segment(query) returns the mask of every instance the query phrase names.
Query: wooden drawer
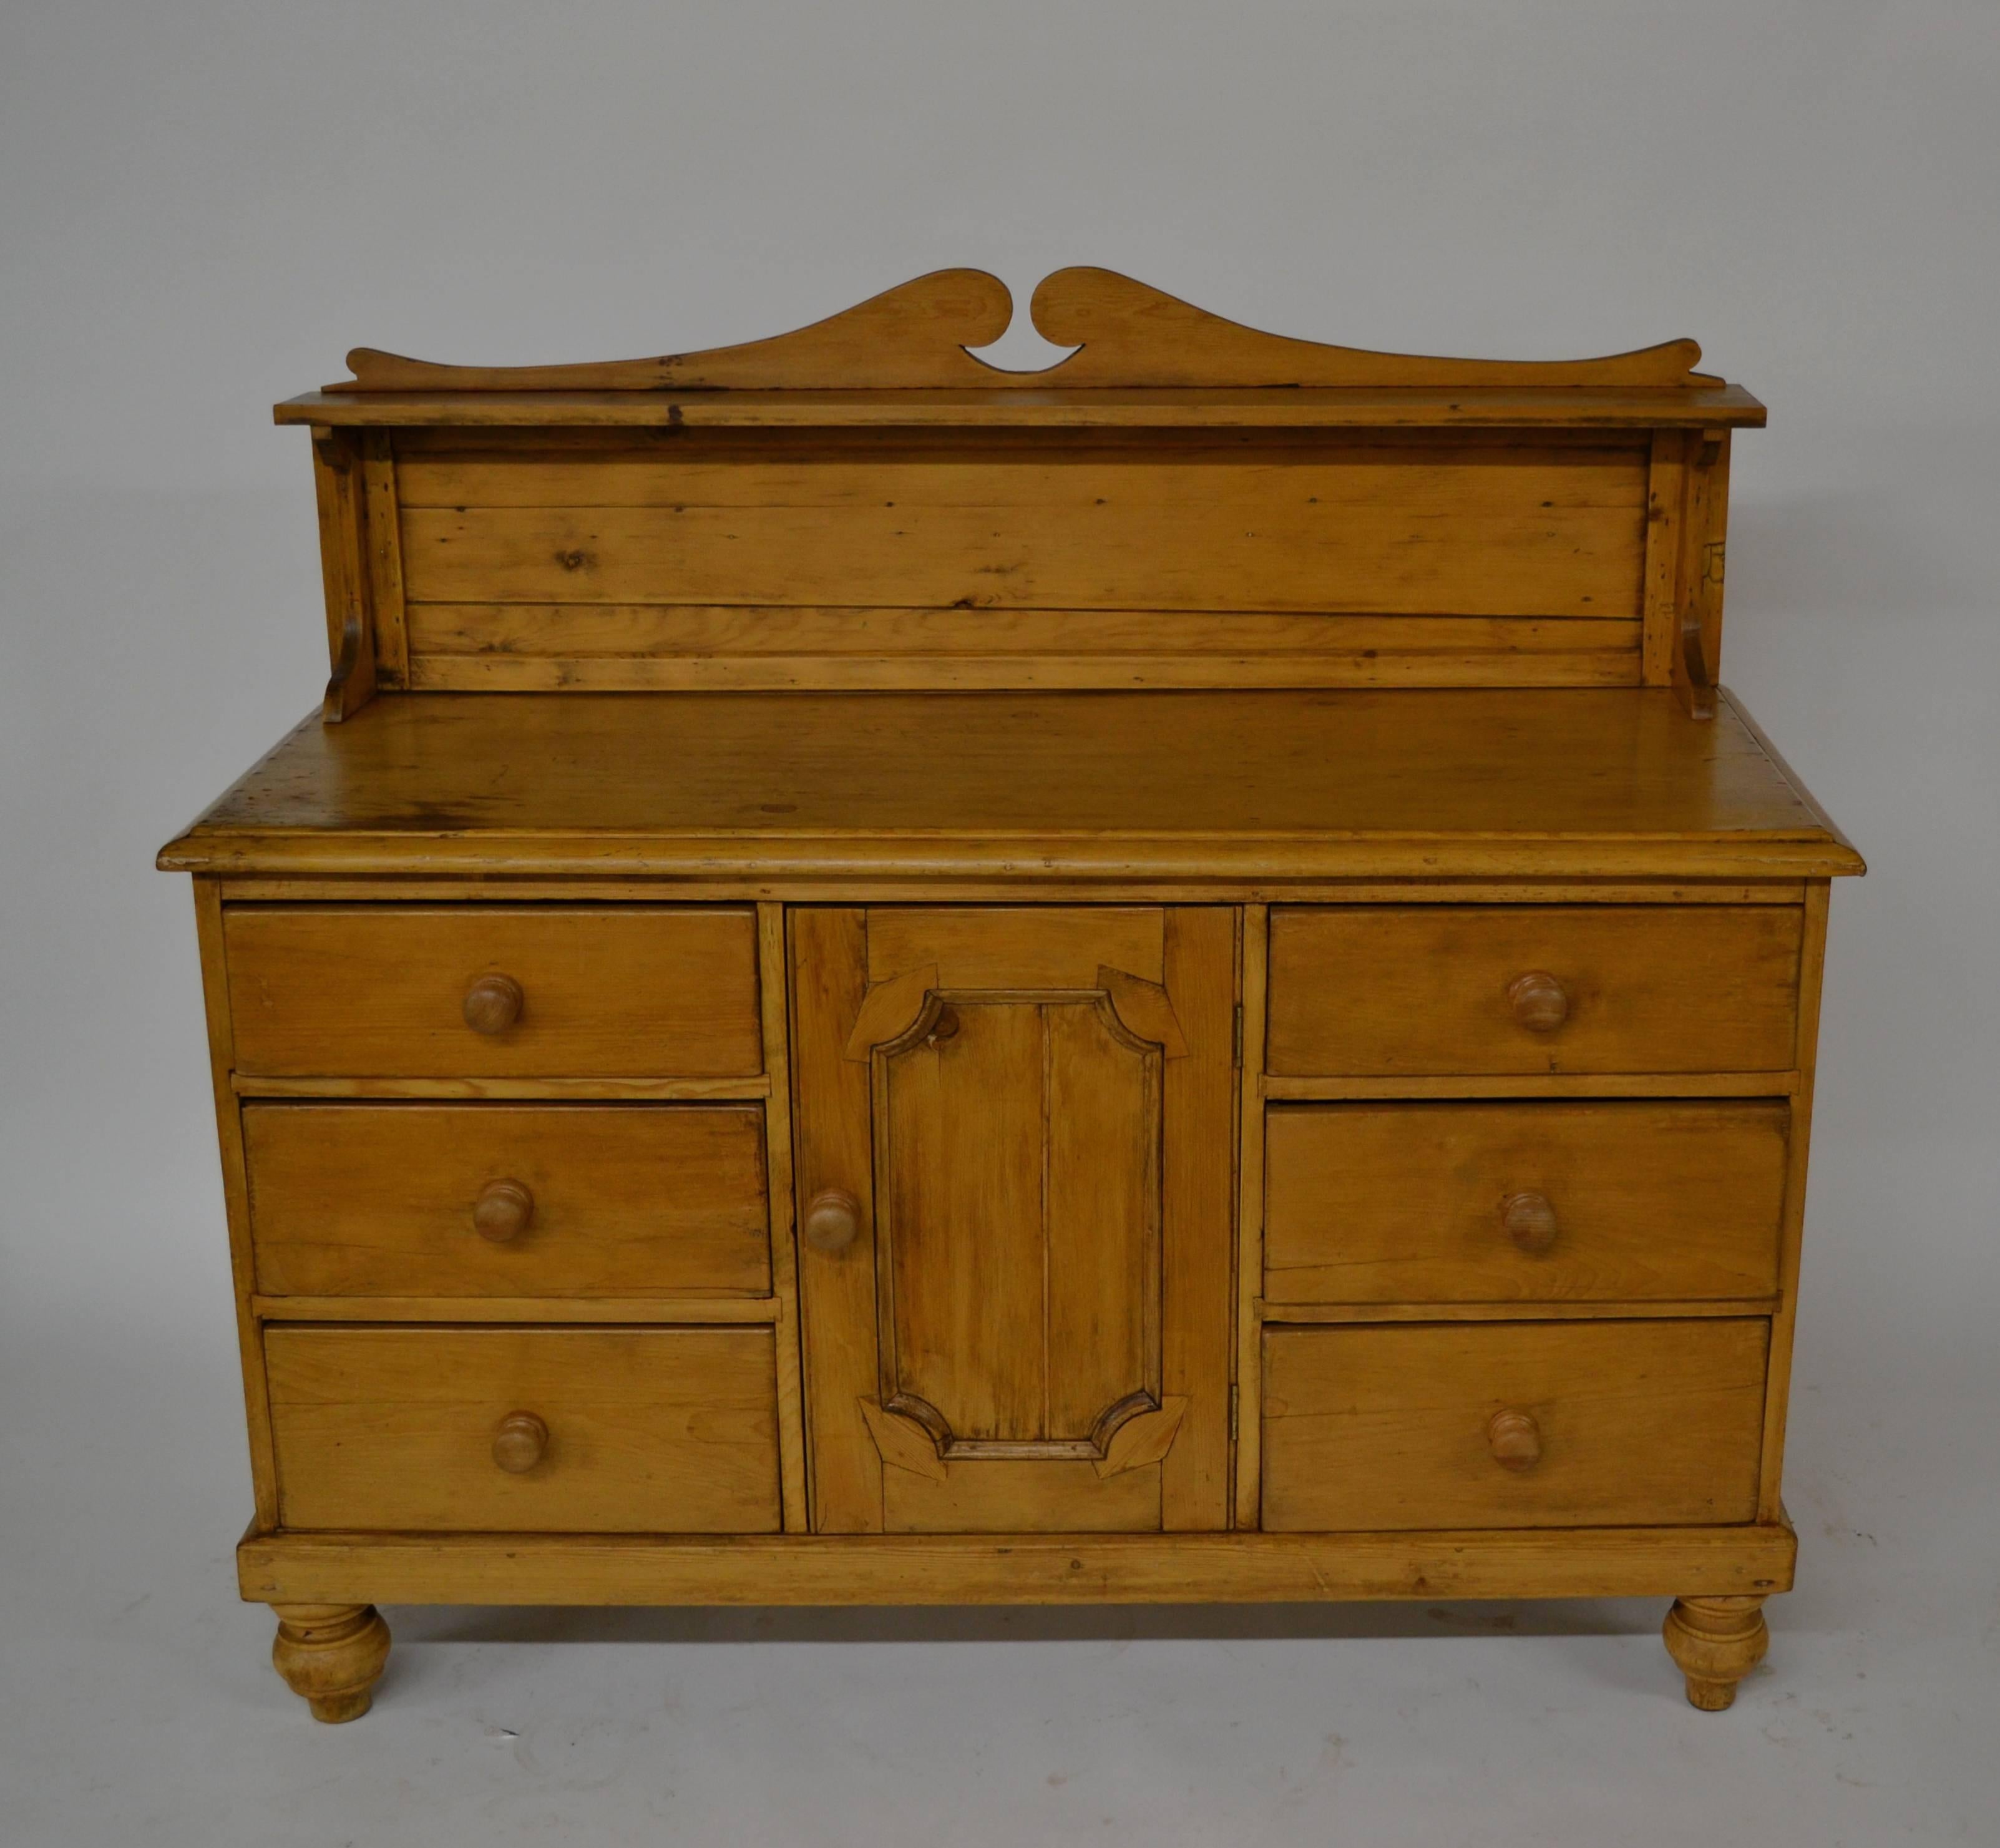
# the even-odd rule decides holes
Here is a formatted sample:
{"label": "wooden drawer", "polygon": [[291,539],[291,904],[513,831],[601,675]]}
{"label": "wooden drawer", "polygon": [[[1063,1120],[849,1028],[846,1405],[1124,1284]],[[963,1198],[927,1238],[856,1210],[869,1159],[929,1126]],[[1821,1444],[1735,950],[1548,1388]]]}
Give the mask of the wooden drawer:
{"label": "wooden drawer", "polygon": [[1273,1075],[1460,1075],[1590,1072],[1648,1073],[1790,1070],[1794,1063],[1801,913],[1793,906],[1418,906],[1278,908],[1270,922],[1268,1068]]}
{"label": "wooden drawer", "polygon": [[[754,915],[750,910],[635,906],[254,906],[231,907],[224,914],[224,934],[237,1069],[252,1075],[425,1078],[746,1076],[762,1071]],[[467,995],[476,983],[504,978],[517,986],[519,1018],[505,1025],[504,1004],[480,1031],[468,1022]]]}
{"label": "wooden drawer", "polygon": [[[770,1532],[780,1526],[773,1338],[769,1329],[709,1329],[348,1328],[272,1325],[265,1336],[282,1523],[286,1527],[566,1532]],[[512,1469],[495,1460],[502,1423],[522,1413],[540,1420],[547,1434],[540,1458],[508,1451]]]}
{"label": "wooden drawer", "polygon": [[365,1104],[265,1103],[247,1105],[243,1117],[259,1288],[277,1294],[481,1297],[769,1294],[771,1276],[762,1109],[755,1105]]}
{"label": "wooden drawer", "polygon": [[1268,1530],[1384,1530],[1743,1522],[1755,1516],[1768,1335],[1764,1319],[1719,1318],[1682,1321],[1498,1323],[1266,1329],[1263,1339],[1262,1525]]}
{"label": "wooden drawer", "polygon": [[1790,1110],[1778,1101],[1359,1103],[1276,1107],[1268,1113],[1265,1296],[1280,1303],[1486,1302],[1752,1297],[1775,1290]]}

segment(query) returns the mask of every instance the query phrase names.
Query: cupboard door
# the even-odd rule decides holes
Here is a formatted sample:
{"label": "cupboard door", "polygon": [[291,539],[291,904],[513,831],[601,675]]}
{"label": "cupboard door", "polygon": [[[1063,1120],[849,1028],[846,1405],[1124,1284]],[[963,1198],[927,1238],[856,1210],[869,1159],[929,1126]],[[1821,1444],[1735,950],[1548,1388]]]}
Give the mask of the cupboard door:
{"label": "cupboard door", "polygon": [[790,916],[802,1292],[815,1527],[820,1531],[1062,1531],[1219,1528],[1226,1523],[1235,947],[1234,914],[1218,908],[891,908],[793,910]]}

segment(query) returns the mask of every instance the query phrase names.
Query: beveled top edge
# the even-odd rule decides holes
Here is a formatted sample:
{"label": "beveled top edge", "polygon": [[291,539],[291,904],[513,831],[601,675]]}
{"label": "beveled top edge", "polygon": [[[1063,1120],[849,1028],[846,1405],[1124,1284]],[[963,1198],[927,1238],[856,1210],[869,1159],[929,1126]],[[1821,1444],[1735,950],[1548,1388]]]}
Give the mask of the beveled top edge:
{"label": "beveled top edge", "polygon": [[1540,429],[1762,428],[1767,408],[1740,384],[1690,389],[1667,387],[1188,388],[816,391],[786,390],[642,393],[611,391],[307,392],[273,406],[276,425],[379,427],[800,429],[828,428],[1015,429]]}

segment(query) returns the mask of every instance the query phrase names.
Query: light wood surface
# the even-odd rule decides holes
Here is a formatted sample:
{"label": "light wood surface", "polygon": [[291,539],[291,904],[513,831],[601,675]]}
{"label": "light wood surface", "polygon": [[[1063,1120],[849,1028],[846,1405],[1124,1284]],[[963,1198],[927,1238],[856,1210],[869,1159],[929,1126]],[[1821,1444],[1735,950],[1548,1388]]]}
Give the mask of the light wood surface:
{"label": "light wood surface", "polygon": [[1285,1106],[1269,1113],[1263,1294],[1270,1302],[1400,1303],[1755,1297],[1774,1294],[1787,1164],[1788,1109],[1783,1103],[1592,1101],[1570,1103],[1374,1103]]}
{"label": "light wood surface", "polygon": [[1662,1634],[1669,1653],[1684,1673],[1689,1703],[1703,1711],[1724,1711],[1733,1704],[1738,1683],[1762,1660],[1768,1647],[1768,1629],[1762,1612],[1762,1596],[1679,1597],[1665,1619]]}
{"label": "light wood surface", "polygon": [[667,1537],[251,1534],[237,1548],[239,1584],[246,1599],[349,1597],[371,1586],[386,1602],[529,1604],[887,1605],[1240,1602],[1770,1594],[1791,1587],[1797,1543],[1790,1525],[1754,1525],[1423,1531],[1363,1534],[1009,1535],[999,1538],[834,1535],[673,1540]]}
{"label": "light wood surface", "polygon": [[1786,1071],[1794,1061],[1801,914],[1779,908],[1373,907],[1276,908],[1271,917],[1269,1067],[1273,1072],[1379,1074]]}
{"label": "light wood surface", "polygon": [[244,1111],[259,1289],[269,1294],[457,1297],[768,1295],[773,1278],[761,1110],[755,1105],[611,1106],[288,1104],[252,1103]]}
{"label": "light wood surface", "polygon": [[387,1627],[373,1605],[286,1602],[273,1607],[279,1624],[272,1651],[273,1664],[293,1692],[307,1700],[314,1719],[328,1724],[344,1723],[363,1717],[372,1705],[373,1689],[384,1671],[391,1644]]}
{"label": "light wood surface", "polygon": [[255,1270],[241,1113],[228,1078],[234,1058],[223,905],[218,881],[200,877],[192,881],[221,1175],[255,1523],[263,1529],[277,1523],[277,1492],[266,1381],[255,1305]]}
{"label": "light wood surface", "polygon": [[866,913],[856,909],[808,907],[793,910],[788,917],[797,1193],[804,1204],[836,1192],[856,1202],[856,1233],[824,1248],[807,1241],[798,1251],[806,1388],[806,1428],[814,1533],[823,1535],[880,1532],[885,1464],[863,1409],[881,1387],[876,1338],[877,1302],[870,1066],[847,1057],[845,1044],[863,1006],[868,986]]}
{"label": "light wood surface", "polygon": [[1805,935],[1801,953],[1797,1052],[1802,1083],[1794,1106],[1794,1129],[1789,1142],[1785,1208],[1779,1240],[1778,1267],[1780,1301],[1773,1319],[1771,1364],[1765,1418],[1763,1463],[1759,1499],[1760,1518],[1774,1518],[1781,1509],[1782,1475],[1799,1293],[1812,1102],[1817,1071],[1821,1000],[1824,978],[1830,900],[1828,883],[1818,881],[1808,885],[1804,905]]}
{"label": "light wood surface", "polygon": [[[1746,1521],[1755,1516],[1769,1329],[1763,1320],[1562,1323],[1265,1329],[1263,1525],[1269,1530],[1416,1528],[1443,1519],[1470,1525],[1528,1527]],[[1502,1411],[1533,1420],[1539,1458],[1529,1468],[1509,1468],[1494,1457],[1491,1420]]]}
{"label": "light wood surface", "polygon": [[1106,270],[1071,268],[1042,283],[1029,314],[1069,356],[1031,375],[984,362],[1013,304],[983,272],[938,272],[787,335],[651,360],[571,366],[441,366],[358,349],[354,379],[277,408],[311,430],[331,675],[321,707],[160,856],[193,872],[256,1505],[239,1582],[280,1617],[274,1661],[323,1719],[362,1712],[389,1645],[376,1601],[887,1603],[1671,1594],[1665,1639],[1697,1707],[1722,1707],[1764,1649],[1762,1600],[1790,1585],[1794,1545],[1780,1496],[1828,884],[1862,861],[1719,682],[1732,432],[1765,415],[1681,341],[1595,360],[1521,363],[1369,353],[1259,332]]}
{"label": "light wood surface", "polygon": [[1670,390],[1645,386],[1443,387],[1172,387],[1057,391],[1031,388],[635,392],[613,391],[377,391],[352,395],[314,391],[274,406],[278,425],[435,429],[1646,429],[1764,426],[1766,408],[1740,385]]}
{"label": "light wood surface", "polygon": [[798,330],[731,347],[636,360],[532,366],[479,366],[421,362],[363,347],[347,356],[353,377],[326,387],[329,394],[405,391],[746,390],[1051,385],[1064,389],[1176,384],[1199,386],[1571,387],[1703,387],[1721,382],[1693,370],[1701,349],[1686,339],[1596,360],[1547,362],[1454,360],[1372,352],[1270,335],[1203,311],[1145,283],[1099,267],[1073,266],[1050,273],[1033,291],[1030,317],[1050,344],[1079,349],[1036,373],[1009,373],[986,364],[966,349],[991,345],[1005,331],[1013,312],[1010,293],[997,276],[971,268],[933,271]]}
{"label": "light wood surface", "polygon": [[[510,1529],[554,1532],[776,1532],[780,1523],[773,1335],[765,1329],[456,1329],[270,1325],[265,1330],[283,1525],[290,1529],[347,1525],[443,1531]],[[494,1442],[508,1419],[536,1418],[549,1434],[538,1457],[522,1471],[495,1461]]]}
{"label": "light wood surface", "polygon": [[1640,625],[1628,618],[1354,615],[1345,612],[1116,610],[569,603],[431,603],[411,606],[409,685],[435,692],[1011,690],[1633,686],[1643,680]]}
{"label": "light wood surface", "polygon": [[[802,1280],[810,1329],[807,1388],[813,1422],[844,1449],[865,1432],[880,1464],[839,1474],[839,1513],[822,1482],[820,1519],[863,1530],[1095,1529],[1161,1523],[1164,1475],[1176,1526],[1220,1527],[1227,1519],[1234,920],[1227,911],[891,908],[863,914],[795,913],[839,984],[794,1000],[799,1069],[842,1075],[821,1104],[839,1116],[812,1121],[801,1103],[801,1172],[825,1181],[811,1190]],[[1185,1403],[1158,1466],[1097,1471],[1120,1422],[1161,1408],[1169,1395]],[[872,1187],[871,1238],[860,1238],[863,1169]]]}
{"label": "light wood surface", "polygon": [[[1646,450],[1608,441],[1600,448],[1467,443],[1395,448],[1376,442],[1252,455],[1155,446],[1144,455],[1021,453],[1017,458],[915,448],[902,458],[685,453],[440,459],[405,464],[401,511],[405,589],[422,661],[430,606],[454,606],[461,649],[477,606],[832,606],[1073,612],[1064,654],[1092,651],[1094,611],[1299,611],[1405,616],[1617,619],[1629,624],[1635,679],[1645,535]],[[1245,629],[1236,651],[1255,652],[1262,633]]]}
{"label": "light wood surface", "polygon": [[[465,1077],[754,1073],[762,1070],[753,914],[745,910],[581,907],[554,909],[443,908],[231,907],[225,918],[238,1068],[252,1073]],[[467,992],[502,975],[523,995],[518,1023],[481,1031],[466,1016]]]}
{"label": "light wood surface", "polygon": [[776,1315],[776,1359],[783,1528],[787,1534],[806,1531],[810,1525],[810,1497],[805,1440],[801,1327],[794,1221],[793,1167],[785,916],[783,906],[766,903],[758,905],[759,995],[767,1072],[773,1084],[763,1113],[770,1186],[770,1238]]}
{"label": "light wood surface", "polygon": [[662,873],[775,883],[894,878],[1172,882],[1218,897],[1307,878],[1785,878],[1861,870],[1858,855],[1835,839],[1728,707],[1713,724],[1689,725],[1668,690],[1077,693],[1037,695],[410,695],[377,700],[339,728],[303,724],[160,857],[163,867],[235,873]]}
{"label": "light wood surface", "polygon": [[1237,1233],[1234,1278],[1235,1322],[1231,1355],[1231,1429],[1233,1455],[1232,1524],[1239,1530],[1253,1530],[1259,1525],[1261,1488],[1261,1365],[1258,1360],[1264,1268],[1266,1200],[1265,1107],[1258,1075],[1265,1061],[1269,936],[1267,907],[1251,904],[1240,912],[1240,997],[1236,1028],[1238,1100],[1236,1127]]}

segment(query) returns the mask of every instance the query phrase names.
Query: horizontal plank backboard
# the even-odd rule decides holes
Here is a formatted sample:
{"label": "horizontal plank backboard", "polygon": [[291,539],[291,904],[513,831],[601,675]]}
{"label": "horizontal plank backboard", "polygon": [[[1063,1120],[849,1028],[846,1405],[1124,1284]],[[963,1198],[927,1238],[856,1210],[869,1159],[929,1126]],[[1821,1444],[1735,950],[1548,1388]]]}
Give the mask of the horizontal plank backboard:
{"label": "horizontal plank backboard", "polygon": [[1630,685],[1640,683],[1650,446],[1644,433],[1477,432],[1086,436],[675,432],[643,443],[611,432],[400,432],[394,439],[408,687],[437,691],[908,686]]}

